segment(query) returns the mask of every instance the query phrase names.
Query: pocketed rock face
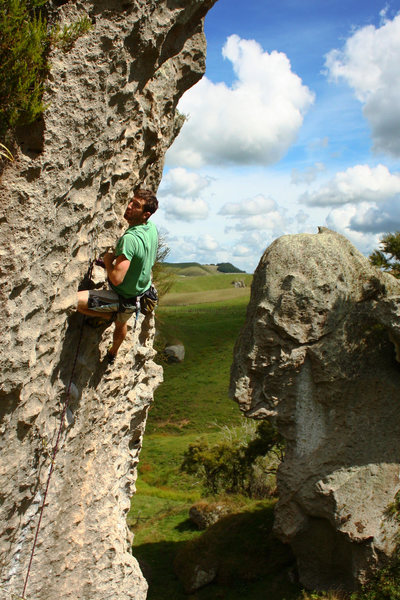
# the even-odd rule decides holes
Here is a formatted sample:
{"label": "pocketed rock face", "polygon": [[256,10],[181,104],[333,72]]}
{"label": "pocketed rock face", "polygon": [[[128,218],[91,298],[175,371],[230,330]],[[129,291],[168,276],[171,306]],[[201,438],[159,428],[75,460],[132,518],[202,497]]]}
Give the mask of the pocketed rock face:
{"label": "pocketed rock face", "polygon": [[388,508],[399,490],[400,366],[395,357],[395,346],[400,340],[400,283],[391,276],[378,272],[344,237],[323,228],[318,235],[303,234],[279,238],[264,253],[255,274],[246,322],[236,346],[231,383],[232,393],[247,417],[273,419],[286,440],[287,451],[278,473],[279,502],[276,509],[275,530],[280,538],[291,545],[296,556],[301,583],[311,589],[355,589],[393,554],[398,530],[395,520],[388,515]]}
{"label": "pocketed rock face", "polygon": [[153,318],[142,319],[135,333],[131,329],[113,368],[106,367],[104,356],[112,334],[112,326],[102,331],[85,328],[78,352],[81,318],[74,311],[76,289],[95,254],[113,244],[123,229],[122,213],[127,199],[138,184],[157,190],[162,171],[164,155],[183,123],[175,108],[181,95],[203,75],[205,64],[204,16],[215,0],[106,0],[74,2],[56,2],[50,7],[62,27],[89,16],[94,28],[79,38],[68,53],[54,47],[50,58],[51,70],[44,102],[49,105],[42,121],[19,132],[20,145],[14,162],[6,166],[1,175],[1,290],[2,298],[1,335],[3,351],[1,356],[0,441],[2,452],[0,474],[0,599],[21,596],[63,406],[71,376],[70,397],[26,591],[26,597],[42,600],[70,599],[89,600],[145,598],[147,585],[130,550],[130,536],[125,519],[136,476],[136,467],[149,405],[163,372],[153,361]]}

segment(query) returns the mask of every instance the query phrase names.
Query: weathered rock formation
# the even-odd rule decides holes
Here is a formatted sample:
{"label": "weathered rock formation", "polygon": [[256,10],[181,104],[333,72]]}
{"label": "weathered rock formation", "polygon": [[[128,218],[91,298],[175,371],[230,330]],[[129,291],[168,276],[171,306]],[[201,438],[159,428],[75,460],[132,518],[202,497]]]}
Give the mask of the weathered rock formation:
{"label": "weathered rock formation", "polygon": [[399,490],[400,364],[396,361],[395,346],[400,340],[400,283],[390,275],[378,272],[344,237],[323,228],[318,235],[301,234],[279,238],[266,250],[255,273],[246,323],[236,346],[231,385],[234,396],[247,416],[274,419],[287,444],[286,455],[278,474],[279,501],[276,509],[275,529],[280,538],[291,545],[297,558],[300,580],[307,587],[321,590],[332,588],[354,589],[390,556],[396,544],[397,522],[388,515],[388,508]]}
{"label": "weathered rock formation", "polygon": [[27,597],[42,600],[144,599],[147,585],[131,553],[125,517],[134,488],[137,461],[149,405],[162,370],[152,361],[153,318],[142,321],[123,346],[114,367],[109,370],[103,359],[113,327],[98,332],[85,326],[74,369],[81,319],[73,310],[77,287],[95,254],[113,244],[123,228],[123,208],[134,187],[142,184],[156,190],[161,177],[164,155],[183,123],[175,108],[181,95],[203,75],[205,64],[204,16],[215,0],[72,0],[52,2],[62,27],[89,15],[94,28],[76,41],[70,52],[52,49],[51,70],[44,101],[49,105],[42,121],[19,132],[19,147],[15,162],[6,166],[1,175],[1,290],[2,296],[1,337],[2,341],[0,413],[1,443],[0,502],[0,597],[8,599],[22,594],[66,391],[70,386],[70,397],[27,586]]}

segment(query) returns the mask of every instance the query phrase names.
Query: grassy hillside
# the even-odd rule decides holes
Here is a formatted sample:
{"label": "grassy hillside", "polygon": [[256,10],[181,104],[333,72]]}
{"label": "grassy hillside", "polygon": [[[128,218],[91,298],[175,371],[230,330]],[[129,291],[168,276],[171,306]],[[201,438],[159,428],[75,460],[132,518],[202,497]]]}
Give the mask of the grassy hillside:
{"label": "grassy hillside", "polygon": [[176,275],[179,276],[203,276],[217,273],[217,265],[202,265],[199,263],[194,262],[180,263],[170,263],[164,262],[162,266]]}
{"label": "grassy hillside", "polygon": [[232,495],[222,499],[231,506],[232,514],[203,534],[188,519],[189,507],[201,498],[211,501],[204,493],[197,477],[183,472],[180,467],[189,444],[203,438],[212,443],[235,434],[240,439],[253,424],[242,416],[236,404],[228,396],[229,375],[234,343],[246,316],[247,297],[217,303],[159,308],[157,312],[158,331],[157,345],[161,349],[166,342],[184,342],[186,353],[184,362],[177,364],[163,364],[165,381],[156,392],[154,404],[150,411],[139,466],[137,493],[133,499],[128,521],[135,534],[133,553],[138,559],[149,583],[148,600],[184,600],[188,597],[174,571],[174,563],[195,559],[199,551],[214,562],[218,553],[226,557],[220,566],[218,581],[189,596],[192,600],[210,600],[218,598],[232,600],[242,598],[244,593],[249,600],[282,600],[284,590],[286,600],[295,600],[298,596],[298,587],[290,582],[285,572],[292,559],[289,551],[272,536],[271,528],[274,500],[268,499],[261,501]]}
{"label": "grassy hillside", "polygon": [[167,267],[173,272],[175,276],[180,277],[186,277],[205,276],[216,273],[216,267],[207,266],[198,264],[198,265],[194,264],[189,266],[179,268],[173,267]]}
{"label": "grassy hillside", "polygon": [[242,419],[238,406],[228,396],[229,374],[232,361],[234,344],[245,317],[247,298],[240,298],[224,302],[195,305],[184,307],[174,306],[159,308],[157,317],[159,333],[156,345],[160,350],[167,344],[182,342],[185,347],[185,361],[177,364],[164,364],[164,382],[156,392],[154,405],[151,410],[147,428],[147,433],[173,433],[190,431],[200,434],[217,428],[225,424],[238,425]]}
{"label": "grassy hillside", "polygon": [[182,276],[202,276],[212,274],[224,274],[241,275],[246,274],[230,263],[220,263],[216,265],[204,265],[195,262],[173,263],[163,262],[163,267],[177,275]]}
{"label": "grassy hillside", "polygon": [[[252,280],[252,275],[248,274],[241,274],[237,275],[227,274],[208,274],[207,276],[201,275],[186,277],[175,277],[168,293],[162,297],[160,305],[163,306],[191,305],[195,304],[215,302],[230,302],[242,298],[244,302],[248,302],[250,295],[250,288]],[[234,288],[233,281],[244,281],[246,288]]]}
{"label": "grassy hillside", "polygon": [[175,293],[169,293],[162,297],[160,304],[161,307],[172,306],[188,306],[197,304],[220,303],[220,304],[229,303],[233,301],[245,301],[247,304],[250,297],[250,288],[234,288],[230,289],[213,289],[204,291],[200,291]]}

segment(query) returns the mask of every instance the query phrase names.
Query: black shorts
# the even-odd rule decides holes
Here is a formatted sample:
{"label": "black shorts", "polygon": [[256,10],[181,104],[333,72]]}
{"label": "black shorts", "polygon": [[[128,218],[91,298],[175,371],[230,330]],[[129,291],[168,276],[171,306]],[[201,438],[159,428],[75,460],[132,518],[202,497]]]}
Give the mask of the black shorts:
{"label": "black shorts", "polygon": [[132,315],[136,312],[136,306],[132,305],[131,307],[125,307],[121,313],[120,308],[119,296],[115,291],[102,289],[98,290],[89,290],[88,307],[89,309],[99,313],[117,313],[116,320],[118,322],[124,323],[128,321]]}

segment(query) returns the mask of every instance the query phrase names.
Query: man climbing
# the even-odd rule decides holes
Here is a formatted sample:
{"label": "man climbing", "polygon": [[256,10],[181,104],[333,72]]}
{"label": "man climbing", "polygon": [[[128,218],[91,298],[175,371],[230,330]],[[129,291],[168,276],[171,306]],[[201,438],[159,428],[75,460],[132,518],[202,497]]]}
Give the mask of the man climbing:
{"label": "man climbing", "polygon": [[129,202],[124,214],[129,227],[117,242],[114,252],[107,252],[102,256],[110,286],[109,290],[88,290],[78,292],[77,310],[86,315],[94,317],[100,317],[106,321],[115,320],[115,329],[113,335],[113,342],[107,352],[108,363],[113,363],[119,348],[127,333],[127,322],[136,309],[136,296],[143,294],[151,286],[151,271],[156,259],[158,243],[158,234],[155,225],[147,219],[158,209],[158,201],[154,193],[149,190],[139,189],[134,191],[134,196]]}

